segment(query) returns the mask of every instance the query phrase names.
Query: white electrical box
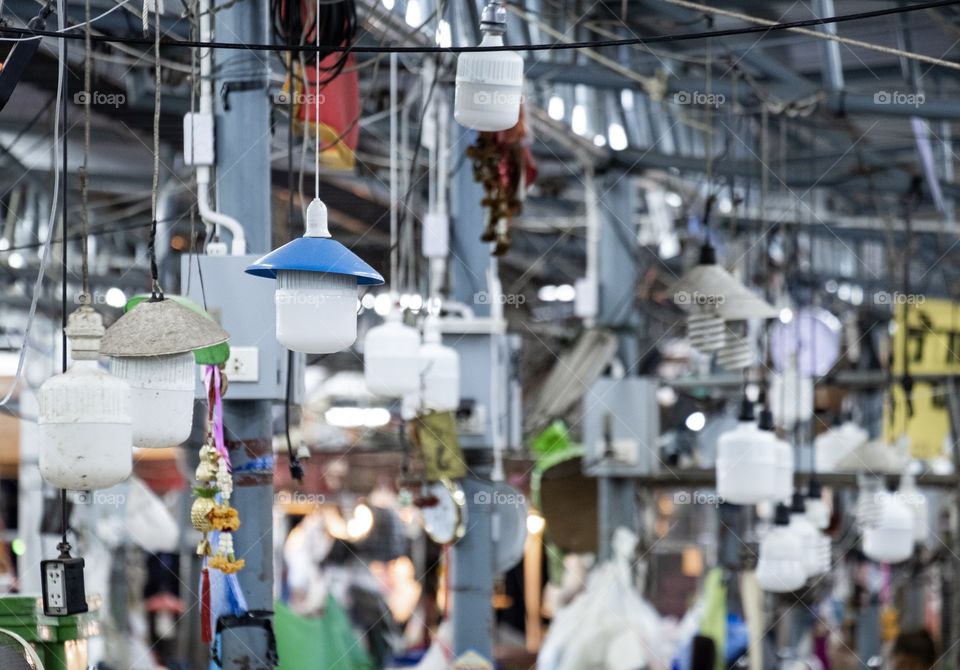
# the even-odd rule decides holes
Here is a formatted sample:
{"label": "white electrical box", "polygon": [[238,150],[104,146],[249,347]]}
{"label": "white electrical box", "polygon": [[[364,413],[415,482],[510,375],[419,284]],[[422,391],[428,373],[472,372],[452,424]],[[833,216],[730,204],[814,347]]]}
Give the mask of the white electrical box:
{"label": "white electrical box", "polygon": [[213,115],[209,113],[202,113],[195,112],[184,115],[184,137],[183,146],[185,164],[189,166],[214,166],[215,160]]}

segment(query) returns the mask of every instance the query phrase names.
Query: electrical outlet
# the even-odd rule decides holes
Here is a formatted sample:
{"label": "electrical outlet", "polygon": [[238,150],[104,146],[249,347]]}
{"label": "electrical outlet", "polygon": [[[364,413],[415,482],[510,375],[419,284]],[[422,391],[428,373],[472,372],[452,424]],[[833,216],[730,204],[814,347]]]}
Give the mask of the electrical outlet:
{"label": "electrical outlet", "polygon": [[259,381],[259,351],[257,347],[235,347],[231,346],[230,355],[226,363],[225,370],[229,382],[251,382],[255,383]]}
{"label": "electrical outlet", "polygon": [[47,600],[48,609],[55,611],[62,611],[65,604],[63,569],[63,565],[59,563],[48,563],[45,567],[45,574],[44,576],[46,584]]}
{"label": "electrical outlet", "polygon": [[88,612],[88,607],[86,601],[83,571],[84,565],[84,558],[60,558],[60,559],[41,561],[43,606],[44,613],[49,616],[63,616]]}

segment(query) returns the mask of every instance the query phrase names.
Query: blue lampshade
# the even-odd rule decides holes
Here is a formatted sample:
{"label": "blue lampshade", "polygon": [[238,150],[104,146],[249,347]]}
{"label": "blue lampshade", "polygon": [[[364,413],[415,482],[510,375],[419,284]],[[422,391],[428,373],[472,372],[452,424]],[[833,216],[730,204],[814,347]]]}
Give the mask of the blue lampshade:
{"label": "blue lampshade", "polygon": [[268,254],[246,268],[246,273],[277,280],[275,293],[277,340],[291,350],[309,353],[332,353],[350,347],[356,339],[358,285],[381,285],[385,281],[380,274],[343,245],[330,238],[327,222],[327,210],[320,198],[315,198],[307,209],[305,234]]}
{"label": "blue lampshade", "polygon": [[267,254],[246,268],[245,272],[253,275],[277,280],[277,271],[313,272],[354,276],[358,285],[384,285],[384,278],[375,270],[342,244],[332,239],[328,229],[327,207],[319,198],[315,198],[308,207],[306,215],[306,229],[303,237],[298,238]]}
{"label": "blue lampshade", "polygon": [[384,279],[380,274],[341,243],[330,238],[304,236],[291,241],[266,255],[246,268],[246,273],[265,278],[276,279],[278,270],[307,271],[356,276],[358,285],[384,285]]}

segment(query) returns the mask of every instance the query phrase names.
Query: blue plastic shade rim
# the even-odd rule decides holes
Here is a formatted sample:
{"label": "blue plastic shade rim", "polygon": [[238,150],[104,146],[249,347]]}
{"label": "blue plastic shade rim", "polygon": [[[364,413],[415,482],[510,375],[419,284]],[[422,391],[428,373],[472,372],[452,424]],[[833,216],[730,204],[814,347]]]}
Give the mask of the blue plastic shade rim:
{"label": "blue plastic shade rim", "polygon": [[278,271],[306,271],[356,276],[358,285],[384,285],[384,278],[375,270],[342,244],[330,238],[312,237],[300,237],[267,254],[245,269],[246,273],[261,277],[275,279]]}

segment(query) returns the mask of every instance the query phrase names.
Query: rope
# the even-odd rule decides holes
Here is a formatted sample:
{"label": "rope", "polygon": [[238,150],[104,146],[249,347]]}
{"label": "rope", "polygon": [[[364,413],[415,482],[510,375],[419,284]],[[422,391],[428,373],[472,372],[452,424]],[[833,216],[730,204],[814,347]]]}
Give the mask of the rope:
{"label": "rope", "polygon": [[158,0],[155,4],[154,61],[155,87],[155,103],[153,119],[153,168],[151,202],[151,215],[152,219],[148,246],[150,262],[150,269],[152,284],[152,299],[163,299],[163,293],[159,281],[159,275],[156,257],[156,239],[158,223],[157,218],[158,210],[160,131],[161,105],[161,73],[160,50],[161,40],[160,9]]}
{"label": "rope", "polygon": [[[934,65],[939,65],[953,69],[960,70],[960,64],[892,47],[885,46],[853,38],[842,37],[830,32],[821,32],[798,25],[787,26],[770,20],[731,10],[726,10],[712,7],[688,0],[665,0],[666,2],[686,8],[737,19],[773,29],[786,30],[812,37],[832,41],[849,46],[854,46],[886,54],[914,60]],[[827,25],[823,19],[813,25]],[[928,8],[917,6],[913,9]]]}

